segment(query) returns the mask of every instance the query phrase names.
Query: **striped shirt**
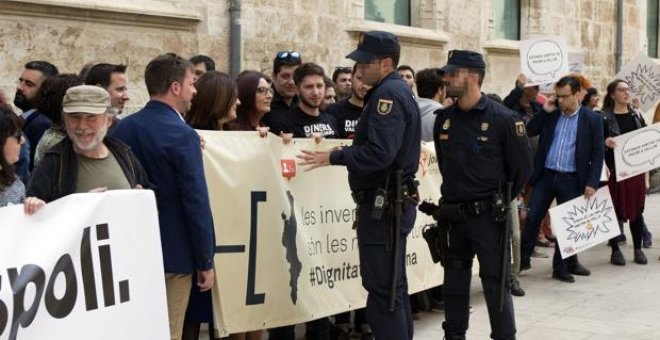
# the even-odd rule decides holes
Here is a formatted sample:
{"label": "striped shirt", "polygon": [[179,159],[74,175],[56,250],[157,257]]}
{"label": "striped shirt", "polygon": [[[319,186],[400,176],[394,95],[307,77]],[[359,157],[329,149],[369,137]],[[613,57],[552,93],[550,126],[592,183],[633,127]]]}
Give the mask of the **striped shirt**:
{"label": "striped shirt", "polygon": [[545,168],[561,172],[576,172],[576,161],[575,156],[578,120],[580,107],[579,105],[577,110],[571,114],[561,113],[558,120],[554,133],[554,137],[545,164]]}

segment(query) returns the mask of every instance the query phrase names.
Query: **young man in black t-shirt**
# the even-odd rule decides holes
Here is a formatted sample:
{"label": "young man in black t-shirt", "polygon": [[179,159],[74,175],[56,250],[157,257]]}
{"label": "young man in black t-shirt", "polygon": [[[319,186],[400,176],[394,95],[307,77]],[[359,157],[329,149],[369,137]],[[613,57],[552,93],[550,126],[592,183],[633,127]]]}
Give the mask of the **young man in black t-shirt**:
{"label": "young man in black t-shirt", "polygon": [[355,67],[353,67],[351,83],[352,85],[350,98],[341,100],[336,103],[329,106],[325,112],[333,116],[337,120],[338,132],[339,138],[346,139],[352,139],[355,132],[355,128],[362,112],[364,104],[364,97],[369,89],[371,87],[362,82],[362,73]]}
{"label": "young man in black t-shirt", "polygon": [[280,123],[270,127],[272,133],[279,134],[280,132],[293,134],[293,138],[309,138],[317,136],[321,136],[327,138],[338,138],[337,122],[333,116],[320,111],[319,107],[324,98],[325,92],[324,72],[323,68],[314,63],[304,63],[294,71],[294,80],[297,86],[299,101],[297,107],[291,109]]}

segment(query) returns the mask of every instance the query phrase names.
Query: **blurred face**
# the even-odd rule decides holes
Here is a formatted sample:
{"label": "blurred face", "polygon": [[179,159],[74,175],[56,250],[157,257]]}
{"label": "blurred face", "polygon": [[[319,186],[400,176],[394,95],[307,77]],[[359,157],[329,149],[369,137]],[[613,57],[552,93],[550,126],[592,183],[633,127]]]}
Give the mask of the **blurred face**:
{"label": "blurred face", "polygon": [[293,78],[294,71],[298,68],[299,65],[281,65],[279,74],[273,75],[273,84],[276,90],[282,97],[287,98],[293,98],[297,94],[297,90],[296,85]]}
{"label": "blurred face", "polygon": [[45,78],[42,72],[35,70],[25,69],[20,76],[16,91],[14,102],[15,105],[24,111],[30,110],[33,106],[34,100],[39,89]]}
{"label": "blurred face", "polygon": [[349,95],[351,92],[352,82],[351,73],[339,73],[337,76],[335,84],[336,90],[337,93],[343,96]]}
{"label": "blurred face", "polygon": [[300,104],[305,106],[311,109],[318,109],[323,101],[325,94],[325,87],[324,78],[319,75],[308,75],[303,78],[298,89],[299,98],[301,102]]}
{"label": "blurred face", "polygon": [[367,92],[371,87],[371,86],[364,84],[361,71],[358,68],[352,77],[352,96],[359,100],[363,100]]}
{"label": "blurred face", "polygon": [[336,102],[335,97],[336,97],[336,93],[334,88],[332,87],[326,87],[325,92],[324,98],[320,107],[321,110],[325,110],[328,106]]}
{"label": "blurred face", "polygon": [[15,164],[19,159],[21,145],[24,143],[24,138],[23,138],[20,130],[17,130],[13,135],[8,137],[4,142],[3,149],[3,155],[6,161],[10,164]]}
{"label": "blurred face", "polygon": [[63,114],[67,134],[73,143],[74,150],[78,153],[84,155],[88,155],[96,151],[102,146],[102,142],[106,135],[108,129],[112,122],[112,120],[109,114],[70,113]]}
{"label": "blurred face", "polygon": [[127,84],[127,76],[123,73],[112,73],[111,77],[111,81],[109,86],[107,90],[110,95],[111,101],[111,105],[117,109],[120,114],[123,110],[126,102],[129,100]]}
{"label": "blurred face", "polygon": [[588,104],[590,108],[595,108],[599,106],[600,96],[596,94],[591,97]]}
{"label": "blurred face", "polygon": [[566,86],[556,89],[556,94],[558,106],[562,112],[566,113],[571,114],[577,110],[579,103],[577,98],[577,94],[572,94],[570,86],[566,84]]}
{"label": "blurred face", "polygon": [[415,80],[413,74],[410,70],[405,69],[401,69],[403,70],[398,71],[399,74],[404,81],[411,90],[413,89]]}
{"label": "blurred face", "polygon": [[523,94],[528,98],[532,100],[536,98],[539,93],[539,86],[531,86],[529,87],[525,87],[523,90]]}
{"label": "blurred face", "polygon": [[260,78],[257,89],[255,95],[255,105],[257,110],[259,114],[264,114],[270,111],[270,107],[273,96],[273,91],[270,84],[263,78]]}
{"label": "blurred face", "polygon": [[205,73],[208,71],[205,64],[202,62],[203,63],[195,64],[194,67],[194,76],[193,74],[194,80],[192,81],[195,81]]}
{"label": "blurred face", "polygon": [[616,87],[614,92],[611,96],[615,103],[621,105],[626,105],[630,104],[630,90],[629,85],[625,82],[619,82]]}
{"label": "blurred face", "polygon": [[443,78],[444,82],[445,82],[446,96],[451,97],[462,97],[468,90],[468,78],[469,74],[468,70],[464,68],[459,68],[461,69],[453,70],[450,72],[446,72]]}
{"label": "blurred face", "polygon": [[192,99],[197,92],[194,86],[194,81],[195,83],[193,72],[190,70],[186,70],[186,75],[182,82],[176,81],[171,84],[171,89],[178,100],[177,110],[182,114],[187,113],[191,107],[191,103]]}
{"label": "blurred face", "polygon": [[357,63],[357,70],[361,73],[363,82],[368,86],[372,86],[376,85],[382,76],[381,69],[381,65],[382,59],[376,59],[368,63]]}

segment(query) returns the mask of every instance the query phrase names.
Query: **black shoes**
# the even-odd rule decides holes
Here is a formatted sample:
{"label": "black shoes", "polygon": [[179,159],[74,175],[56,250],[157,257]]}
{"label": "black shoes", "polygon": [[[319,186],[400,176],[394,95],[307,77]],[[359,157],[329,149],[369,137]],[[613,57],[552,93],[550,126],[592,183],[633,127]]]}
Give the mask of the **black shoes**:
{"label": "black shoes", "polygon": [[520,271],[528,270],[531,269],[531,265],[529,261],[522,261],[520,265]]}
{"label": "black shoes", "polygon": [[646,265],[648,261],[645,255],[641,249],[634,249],[634,262],[638,264]]}
{"label": "black shoes", "polygon": [[573,264],[568,264],[568,273],[571,274],[581,276],[588,276],[591,274],[590,270],[589,270],[578,262],[577,261]]}
{"label": "black shoes", "polygon": [[575,278],[570,274],[568,272],[558,271],[553,271],[552,278],[563,282],[571,283],[575,282]]}
{"label": "black shoes", "polygon": [[512,280],[511,285],[511,294],[515,296],[519,296],[520,297],[525,295],[525,291],[522,289],[518,280]]}
{"label": "black shoes", "polygon": [[611,264],[619,266],[624,266],[626,263],[626,261],[621,251],[620,250],[616,250],[612,252],[610,262]]}

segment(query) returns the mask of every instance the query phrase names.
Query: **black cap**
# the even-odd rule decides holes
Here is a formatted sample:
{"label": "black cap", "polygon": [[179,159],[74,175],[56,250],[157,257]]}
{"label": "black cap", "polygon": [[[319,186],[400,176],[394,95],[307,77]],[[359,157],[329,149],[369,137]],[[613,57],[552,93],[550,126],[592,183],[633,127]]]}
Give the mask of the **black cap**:
{"label": "black cap", "polygon": [[380,31],[363,32],[360,36],[357,49],[350,53],[345,57],[355,61],[358,63],[368,63],[380,56],[399,57],[400,53],[400,47],[397,36],[391,33]]}
{"label": "black cap", "polygon": [[485,69],[485,63],[481,54],[477,52],[465,50],[453,50],[449,52],[447,65],[442,68],[444,72],[449,72],[454,71],[459,68],[464,68]]}

